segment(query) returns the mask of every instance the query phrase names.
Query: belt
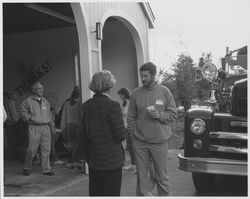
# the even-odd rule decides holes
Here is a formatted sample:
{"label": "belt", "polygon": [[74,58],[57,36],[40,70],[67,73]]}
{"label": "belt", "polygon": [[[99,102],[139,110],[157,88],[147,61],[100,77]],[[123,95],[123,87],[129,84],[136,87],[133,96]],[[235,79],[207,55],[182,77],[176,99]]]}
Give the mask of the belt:
{"label": "belt", "polygon": [[49,124],[50,123],[30,123],[27,125],[40,126],[45,126]]}

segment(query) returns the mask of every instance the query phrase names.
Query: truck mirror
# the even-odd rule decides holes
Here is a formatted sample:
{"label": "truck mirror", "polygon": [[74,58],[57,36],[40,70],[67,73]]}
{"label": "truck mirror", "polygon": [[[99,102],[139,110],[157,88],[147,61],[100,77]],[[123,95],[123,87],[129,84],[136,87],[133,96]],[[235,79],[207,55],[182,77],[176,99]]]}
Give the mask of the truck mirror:
{"label": "truck mirror", "polygon": [[204,78],[209,80],[212,81],[217,75],[217,69],[215,65],[209,62],[210,63],[207,63],[203,66],[201,72],[202,70],[202,74]]}

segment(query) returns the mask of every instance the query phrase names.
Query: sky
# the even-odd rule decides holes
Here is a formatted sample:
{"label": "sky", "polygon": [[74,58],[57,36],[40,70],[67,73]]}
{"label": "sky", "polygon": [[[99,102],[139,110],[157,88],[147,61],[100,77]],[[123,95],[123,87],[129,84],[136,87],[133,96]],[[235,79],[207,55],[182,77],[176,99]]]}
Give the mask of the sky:
{"label": "sky", "polygon": [[191,56],[195,64],[198,64],[199,59],[204,51],[204,53],[212,52],[212,61],[219,69],[221,66],[220,58],[224,57],[226,53],[226,47],[228,46],[230,50],[235,50],[248,44],[250,40],[250,0],[151,0],[150,5],[155,16],[155,28],[149,30],[150,61],[153,61],[160,69],[169,70],[172,63],[174,63],[178,58],[178,54],[183,53]]}

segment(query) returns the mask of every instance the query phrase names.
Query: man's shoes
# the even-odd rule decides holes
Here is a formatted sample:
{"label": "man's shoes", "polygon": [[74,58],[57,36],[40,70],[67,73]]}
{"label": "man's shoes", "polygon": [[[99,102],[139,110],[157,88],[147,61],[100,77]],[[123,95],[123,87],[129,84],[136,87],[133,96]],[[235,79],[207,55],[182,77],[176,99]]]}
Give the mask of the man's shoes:
{"label": "man's shoes", "polygon": [[70,162],[65,165],[71,169],[74,169],[76,166],[74,162]]}
{"label": "man's shoes", "polygon": [[39,160],[35,160],[34,159],[33,164],[36,165],[40,164],[40,161]]}
{"label": "man's shoes", "polygon": [[31,169],[23,169],[23,175],[28,176],[30,176],[31,172]]}
{"label": "man's shoes", "polygon": [[150,192],[148,192],[145,196],[151,197],[155,196]]}
{"label": "man's shoes", "polygon": [[54,176],[54,172],[50,171],[46,172],[44,172],[43,175],[52,176]]}
{"label": "man's shoes", "polygon": [[78,161],[75,165],[77,169],[82,169],[82,164],[79,162]]}
{"label": "man's shoes", "polygon": [[64,164],[64,162],[60,160],[56,160],[58,161],[54,161],[54,165],[59,165]]}

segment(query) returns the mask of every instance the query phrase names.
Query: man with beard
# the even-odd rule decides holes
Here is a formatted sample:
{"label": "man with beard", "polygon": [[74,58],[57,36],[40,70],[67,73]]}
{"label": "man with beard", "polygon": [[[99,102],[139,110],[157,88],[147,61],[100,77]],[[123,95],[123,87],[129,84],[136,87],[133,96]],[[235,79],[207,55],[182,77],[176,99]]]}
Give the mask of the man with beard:
{"label": "man with beard", "polygon": [[128,114],[128,125],[129,135],[131,136],[137,171],[137,196],[152,196],[152,179],[149,179],[150,167],[153,166],[154,170],[154,181],[157,187],[158,196],[166,196],[170,195],[168,175],[167,174],[167,164],[168,140],[172,133],[170,123],[176,118],[177,114],[174,99],[169,89],[164,86],[159,84],[155,81],[156,71],[156,67],[153,63],[149,62],[144,64],[140,68],[140,73],[142,85],[134,90],[131,96]]}

